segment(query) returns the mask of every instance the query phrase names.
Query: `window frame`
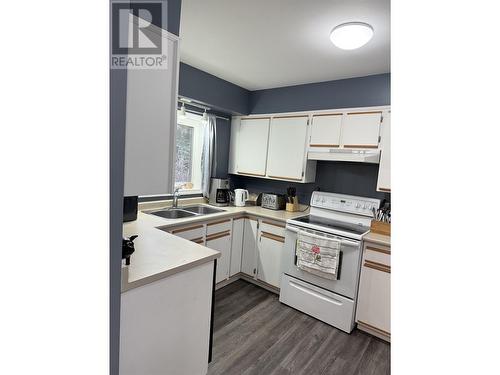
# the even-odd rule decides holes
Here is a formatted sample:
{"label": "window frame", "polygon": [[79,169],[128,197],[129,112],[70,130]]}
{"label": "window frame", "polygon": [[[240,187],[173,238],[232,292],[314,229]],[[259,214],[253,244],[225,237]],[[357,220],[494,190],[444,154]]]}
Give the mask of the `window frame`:
{"label": "window frame", "polygon": [[[201,160],[203,149],[203,128],[206,124],[206,122],[201,115],[195,114],[188,112],[185,113],[185,116],[181,115],[181,111],[178,109],[177,118],[177,124],[194,128],[193,139],[193,143],[192,147],[193,153],[197,153],[193,156],[193,160],[199,159],[201,164]],[[194,180],[196,175],[200,174],[199,178],[200,180],[200,187],[197,189],[179,189],[179,195],[183,196],[186,195],[202,195],[201,182],[202,175],[201,174],[201,167],[199,171],[195,171],[193,167],[194,163],[192,161],[191,169],[192,180]],[[196,135],[196,131],[201,131],[201,137],[198,138]],[[174,170],[174,190],[175,188],[175,172]],[[200,142],[201,144],[197,146],[196,142]]]}

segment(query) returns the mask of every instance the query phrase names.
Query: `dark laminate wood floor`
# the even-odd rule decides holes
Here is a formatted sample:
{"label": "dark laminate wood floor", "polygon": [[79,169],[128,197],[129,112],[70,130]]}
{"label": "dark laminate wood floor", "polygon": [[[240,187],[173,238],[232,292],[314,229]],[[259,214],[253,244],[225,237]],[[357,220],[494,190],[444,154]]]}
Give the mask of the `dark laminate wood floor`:
{"label": "dark laminate wood floor", "polygon": [[390,345],[358,330],[353,331],[350,335],[280,303],[276,295],[242,280],[239,280],[215,292],[215,305],[213,361],[209,366],[208,375],[249,375],[290,374],[369,375],[390,374]]}

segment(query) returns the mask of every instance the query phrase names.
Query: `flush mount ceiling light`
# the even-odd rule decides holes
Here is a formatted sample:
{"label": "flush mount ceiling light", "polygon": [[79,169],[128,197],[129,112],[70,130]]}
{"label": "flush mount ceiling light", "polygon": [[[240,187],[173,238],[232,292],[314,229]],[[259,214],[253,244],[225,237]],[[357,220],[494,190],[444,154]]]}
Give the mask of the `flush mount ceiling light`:
{"label": "flush mount ceiling light", "polygon": [[351,50],[359,48],[369,42],[373,35],[374,31],[370,24],[359,22],[347,22],[349,23],[344,23],[337,26],[331,31],[330,36],[332,43],[340,49]]}

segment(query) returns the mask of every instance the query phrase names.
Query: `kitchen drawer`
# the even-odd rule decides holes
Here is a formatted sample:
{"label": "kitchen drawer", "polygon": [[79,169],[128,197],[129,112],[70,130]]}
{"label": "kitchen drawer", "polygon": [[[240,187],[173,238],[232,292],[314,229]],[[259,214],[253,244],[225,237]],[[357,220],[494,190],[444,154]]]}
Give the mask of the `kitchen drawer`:
{"label": "kitchen drawer", "polygon": [[218,233],[229,231],[230,231],[232,226],[231,219],[221,219],[221,220],[210,222],[207,225],[207,230],[206,235],[209,236],[213,234]]}
{"label": "kitchen drawer", "polygon": [[390,248],[383,246],[370,243],[365,243],[364,250],[364,260],[389,267],[391,266],[390,259]]}
{"label": "kitchen drawer", "polygon": [[202,224],[196,224],[198,225],[192,224],[194,225],[172,229],[171,233],[179,237],[181,237],[190,240],[194,240],[199,239],[204,237],[204,225]]}
{"label": "kitchen drawer", "polygon": [[351,300],[326,290],[304,282],[285,274],[282,274],[279,300],[283,303],[349,333],[353,330],[351,323],[355,311],[354,302]]}
{"label": "kitchen drawer", "polygon": [[285,235],[285,223],[276,222],[271,220],[263,219],[262,219],[260,224],[260,228],[261,232],[265,232],[273,234],[282,237],[286,236]]}

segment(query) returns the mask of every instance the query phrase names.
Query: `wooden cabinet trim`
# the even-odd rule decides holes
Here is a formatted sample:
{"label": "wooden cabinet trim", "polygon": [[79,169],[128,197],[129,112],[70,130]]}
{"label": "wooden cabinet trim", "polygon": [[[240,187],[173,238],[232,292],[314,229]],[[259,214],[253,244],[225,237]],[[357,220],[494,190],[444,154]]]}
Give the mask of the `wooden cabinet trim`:
{"label": "wooden cabinet trim", "polygon": [[201,244],[204,242],[203,237],[198,237],[200,238],[192,239],[191,241],[196,243]]}
{"label": "wooden cabinet trim", "polygon": [[391,189],[389,188],[385,188],[379,187],[378,190],[386,192],[391,192]]}
{"label": "wooden cabinet trim", "polygon": [[367,111],[365,112],[348,112],[347,115],[353,115],[370,114],[382,114],[382,111]]}
{"label": "wooden cabinet trim", "polygon": [[231,234],[229,230],[227,230],[227,231],[215,233],[206,237],[206,242],[217,239],[228,236]]}
{"label": "wooden cabinet trim", "polygon": [[203,228],[203,225],[195,225],[197,226],[186,227],[172,230],[172,234],[174,234],[183,232],[196,229]]}
{"label": "wooden cabinet trim", "polygon": [[314,113],[313,118],[315,117],[330,116],[341,116],[344,114],[342,113],[323,113],[321,114],[315,114]]}
{"label": "wooden cabinet trim", "polygon": [[274,178],[290,180],[298,181],[302,181],[302,178],[287,177],[281,176],[268,175],[269,178]]}
{"label": "wooden cabinet trim", "polygon": [[367,260],[365,260],[363,266],[369,268],[384,272],[389,273],[391,273],[391,267],[383,264]]}
{"label": "wooden cabinet trim", "polygon": [[281,236],[275,235],[274,234],[262,231],[261,233],[261,237],[263,237],[277,241],[283,243],[285,242],[285,238]]}
{"label": "wooden cabinet trim", "polygon": [[391,335],[390,333],[386,331],[371,325],[360,320],[358,320],[358,324],[360,324],[366,326],[366,327],[371,329],[379,333],[387,336],[390,337]]}
{"label": "wooden cabinet trim", "polygon": [[373,247],[369,245],[367,245],[366,248],[368,250],[382,253],[390,255],[391,253],[391,251],[389,250],[378,248]]}
{"label": "wooden cabinet trim", "polygon": [[238,174],[242,174],[246,175],[255,176],[265,177],[265,174],[250,173],[248,172],[237,171],[236,173]]}
{"label": "wooden cabinet trim", "polygon": [[273,119],[290,118],[307,118],[310,116],[306,115],[285,115],[283,116],[274,116]]}
{"label": "wooden cabinet trim", "polygon": [[313,147],[320,147],[333,148],[337,148],[341,146],[337,144],[311,144],[308,146]]}
{"label": "wooden cabinet trim", "polygon": [[216,221],[207,223],[207,226],[210,226],[219,224],[223,223],[230,222],[230,219],[224,219],[222,220]]}
{"label": "wooden cabinet trim", "polygon": [[274,222],[269,221],[265,220],[263,220],[262,223],[265,224],[271,225],[285,229],[283,228],[287,227],[285,225]]}
{"label": "wooden cabinet trim", "polygon": [[365,148],[374,149],[378,148],[378,145],[354,145],[348,144],[350,145],[344,145],[344,148]]}

